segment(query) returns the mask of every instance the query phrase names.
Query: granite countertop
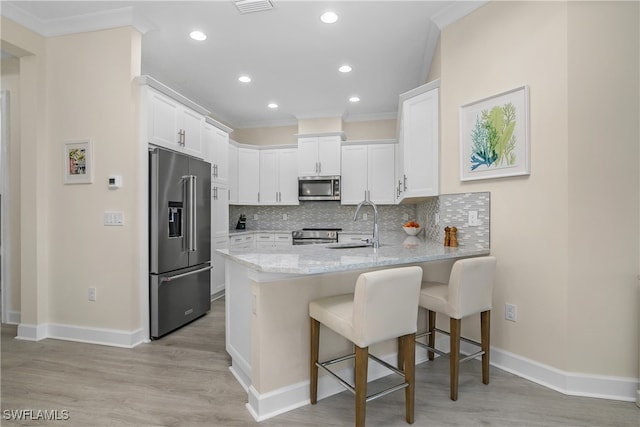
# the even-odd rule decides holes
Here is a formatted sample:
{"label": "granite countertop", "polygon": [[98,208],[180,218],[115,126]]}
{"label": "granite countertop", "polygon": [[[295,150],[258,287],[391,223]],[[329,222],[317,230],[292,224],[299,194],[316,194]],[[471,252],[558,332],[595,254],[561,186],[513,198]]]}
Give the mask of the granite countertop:
{"label": "granite countertop", "polygon": [[489,248],[461,247],[444,247],[442,243],[431,240],[425,240],[424,236],[416,237],[402,233],[381,234],[381,246],[376,250],[370,247],[342,249],[328,249],[329,244],[309,245],[297,245],[279,248],[259,249],[255,248],[247,249],[218,249],[222,255],[256,272],[306,275],[327,273],[441,260],[486,255],[490,253]]}

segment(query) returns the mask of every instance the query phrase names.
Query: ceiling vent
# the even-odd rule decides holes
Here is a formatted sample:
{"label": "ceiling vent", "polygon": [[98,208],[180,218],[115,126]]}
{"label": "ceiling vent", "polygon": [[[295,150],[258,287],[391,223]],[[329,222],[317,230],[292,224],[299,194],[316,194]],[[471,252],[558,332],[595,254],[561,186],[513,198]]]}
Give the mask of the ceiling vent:
{"label": "ceiling vent", "polygon": [[257,12],[269,10],[273,8],[273,5],[270,0],[236,0],[235,4],[239,11],[244,14],[247,13]]}

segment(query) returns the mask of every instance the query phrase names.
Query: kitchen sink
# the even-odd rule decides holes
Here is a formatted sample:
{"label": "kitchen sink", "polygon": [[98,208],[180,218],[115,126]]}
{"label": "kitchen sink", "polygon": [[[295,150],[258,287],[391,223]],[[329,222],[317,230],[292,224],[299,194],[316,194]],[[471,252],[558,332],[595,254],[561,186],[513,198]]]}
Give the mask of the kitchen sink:
{"label": "kitchen sink", "polygon": [[326,248],[333,249],[344,249],[355,248],[372,247],[372,243],[363,243],[353,242],[351,243],[342,243],[332,244],[326,245]]}

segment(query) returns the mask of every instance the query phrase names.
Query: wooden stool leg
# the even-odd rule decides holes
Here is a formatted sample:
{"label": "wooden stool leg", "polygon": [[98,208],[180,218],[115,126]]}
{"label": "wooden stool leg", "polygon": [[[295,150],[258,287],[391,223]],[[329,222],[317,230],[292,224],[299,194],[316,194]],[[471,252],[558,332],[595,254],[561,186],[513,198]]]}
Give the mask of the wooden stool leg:
{"label": "wooden stool leg", "polygon": [[366,408],[367,386],[368,356],[368,347],[362,348],[355,346],[355,390],[356,416],[355,427],[365,427]]}
{"label": "wooden stool leg", "polygon": [[405,354],[404,354],[406,350],[405,347],[405,342],[402,336],[397,339],[397,366],[399,370],[404,370]]}
{"label": "wooden stool leg", "polygon": [[450,399],[456,402],[458,393],[459,359],[460,361],[460,345],[461,323],[461,319],[450,318],[450,389]]}
{"label": "wooden stool leg", "polygon": [[320,323],[315,319],[310,317],[310,401],[312,405],[317,403],[318,368],[317,365],[319,353]]}
{"label": "wooden stool leg", "polygon": [[[428,331],[430,332],[428,336],[428,346],[435,349],[435,338],[436,316],[436,311],[427,310],[428,318]],[[434,351],[428,351],[428,360],[434,360]]]}
{"label": "wooden stool leg", "polygon": [[483,384],[489,384],[490,356],[490,311],[485,311],[481,313],[481,348],[483,352],[482,359],[482,380]]}
{"label": "wooden stool leg", "polygon": [[400,340],[404,341],[403,345],[404,351],[404,365],[405,381],[409,384],[405,389],[406,421],[410,424],[413,424],[414,420],[415,404],[415,334],[410,334],[400,338]]}

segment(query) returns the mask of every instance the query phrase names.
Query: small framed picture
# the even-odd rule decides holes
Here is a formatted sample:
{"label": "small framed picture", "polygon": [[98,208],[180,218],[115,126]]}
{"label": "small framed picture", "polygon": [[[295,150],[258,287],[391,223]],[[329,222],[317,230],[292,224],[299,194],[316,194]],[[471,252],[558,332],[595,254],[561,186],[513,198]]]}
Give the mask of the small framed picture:
{"label": "small framed picture", "polygon": [[64,144],[64,184],[77,184],[92,183],[93,179],[92,140],[83,140],[81,141],[69,141]]}
{"label": "small framed picture", "polygon": [[460,107],[460,180],[464,181],[525,175],[530,175],[529,120],[529,92],[527,86],[523,86]]}

